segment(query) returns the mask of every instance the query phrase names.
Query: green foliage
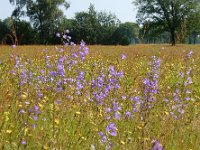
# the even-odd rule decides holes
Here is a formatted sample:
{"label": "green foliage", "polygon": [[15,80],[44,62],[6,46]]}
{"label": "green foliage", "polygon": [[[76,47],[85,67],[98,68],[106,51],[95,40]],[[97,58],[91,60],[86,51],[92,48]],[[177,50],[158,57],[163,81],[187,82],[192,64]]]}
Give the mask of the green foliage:
{"label": "green foliage", "polygon": [[9,2],[13,5],[15,5],[15,9],[13,11],[11,16],[14,18],[16,19],[14,20],[19,20],[20,18],[21,17],[25,15],[25,11],[23,9],[29,1],[30,0],[9,0]]}
{"label": "green foliage", "polygon": [[112,40],[111,37],[113,33],[119,25],[119,21],[116,17],[116,16],[110,13],[102,12],[97,12],[95,9],[94,5],[91,4],[87,12],[85,11],[76,13],[75,18],[75,27],[72,31],[76,31],[77,39],[74,40],[77,41],[81,41],[82,39],[82,37],[84,37],[84,41],[89,44],[112,44],[111,41]]}
{"label": "green foliage", "polygon": [[91,44],[105,44],[103,45],[113,44],[112,41],[112,35],[114,32],[119,26],[120,22],[116,17],[114,14],[109,13],[101,11],[99,12],[96,11],[94,5],[90,4],[88,11],[77,12],[75,15],[75,19],[67,19],[64,17],[62,18],[60,23],[59,26],[59,31],[62,31],[68,29],[70,30],[70,35],[74,40],[76,43],[80,43],[83,39],[86,43]]}
{"label": "green foliage", "polygon": [[139,30],[139,26],[138,28],[137,24],[128,22],[121,24],[120,25],[113,34],[112,36],[113,44],[128,45],[131,43],[136,43],[137,41]]}
{"label": "green foliage", "polygon": [[[199,0],[134,0],[134,3],[138,9],[137,20],[138,25],[131,23],[130,24],[124,23],[121,24],[120,20],[114,14],[103,11],[96,11],[93,4],[90,5],[87,11],[77,12],[74,19],[67,19],[63,14],[62,8],[68,9],[71,4],[63,0],[58,0],[54,1],[48,0],[8,0],[14,6],[15,6],[11,16],[8,20],[13,20],[12,26],[1,22],[0,37],[1,43],[8,44],[60,44],[59,40],[55,38],[55,34],[59,31],[70,29],[70,35],[77,44],[82,40],[89,44],[100,44],[107,45],[116,44],[127,45],[131,43],[172,43],[173,46],[177,43],[199,43],[200,25],[200,4]],[[20,19],[25,16],[29,17],[31,22],[29,24],[32,26],[26,25]],[[24,35],[20,32],[23,25],[26,29]],[[28,39],[24,37],[30,37]]]}
{"label": "green foliage", "polygon": [[84,39],[88,44],[92,44],[96,43],[97,37],[97,23],[96,16],[92,16],[92,15],[86,12],[80,12],[76,14],[75,18],[77,25],[77,29],[79,32],[77,36],[80,41],[82,37],[86,37]]}
{"label": "green foliage", "polygon": [[200,33],[200,7],[197,12],[198,13],[191,14],[187,20],[186,24],[187,30],[187,36],[189,36],[189,41],[190,45],[192,43],[194,43],[195,45],[197,37]]}
{"label": "green foliage", "polygon": [[38,43],[37,38],[38,40],[38,36],[37,33],[31,26],[29,22],[25,21],[17,21],[11,18],[8,18],[4,20],[2,21],[4,22],[0,21],[0,29],[1,27],[0,34],[0,40],[2,44],[34,44]]}
{"label": "green foliage", "polygon": [[97,43],[107,45],[112,44],[112,35],[119,26],[120,24],[120,22],[115,15],[110,13],[104,12],[103,11],[98,13],[98,23],[100,24],[98,28],[99,28],[99,32],[98,37],[99,42]]}
{"label": "green foliage", "polygon": [[29,22],[25,21],[20,21],[17,25],[17,36],[19,39],[19,44],[35,44],[39,43],[38,38],[38,34],[31,26]]}
{"label": "green foliage", "polygon": [[5,23],[5,22],[0,20],[0,39],[1,43],[5,43],[4,42],[5,35],[9,33],[9,28],[8,27]]}
{"label": "green foliage", "polygon": [[27,14],[30,18],[30,19],[33,23],[34,28],[39,31],[39,36],[41,44],[46,44],[54,42],[52,40],[52,36],[53,38],[56,33],[55,32],[58,27],[60,21],[63,15],[63,13],[61,9],[59,7],[63,5],[63,6],[67,4],[66,3],[65,0],[59,0],[53,1],[45,0],[41,1],[39,0],[35,0],[37,1],[32,1],[27,4]]}
{"label": "green foliage", "polygon": [[[163,27],[166,31],[170,32],[171,36],[171,41],[172,45],[176,45],[176,39],[179,33],[185,32],[185,23],[188,18],[192,15],[198,13],[199,5],[200,4],[198,0],[190,0],[192,1],[184,0],[138,0],[134,1],[134,3],[138,8],[138,15],[137,13],[138,22],[143,25],[143,24],[148,23],[154,24],[154,23]],[[193,19],[197,20],[200,18],[193,18]]]}

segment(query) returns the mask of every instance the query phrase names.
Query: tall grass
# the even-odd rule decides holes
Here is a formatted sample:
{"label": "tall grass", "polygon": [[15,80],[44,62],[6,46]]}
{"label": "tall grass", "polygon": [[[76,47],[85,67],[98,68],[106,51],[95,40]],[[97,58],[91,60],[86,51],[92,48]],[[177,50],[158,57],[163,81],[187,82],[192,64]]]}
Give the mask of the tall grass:
{"label": "tall grass", "polygon": [[40,46],[23,46],[14,48],[3,46],[0,49],[0,112],[1,116],[0,129],[0,149],[94,149],[132,149],[136,150],[143,149],[145,150],[150,149],[198,150],[200,147],[200,120],[199,116],[200,96],[200,55],[199,46],[179,45],[173,48],[167,45],[157,45],[117,46],[89,46],[89,53],[84,41],[79,45],[72,44],[68,46],[52,46],[48,47]]}

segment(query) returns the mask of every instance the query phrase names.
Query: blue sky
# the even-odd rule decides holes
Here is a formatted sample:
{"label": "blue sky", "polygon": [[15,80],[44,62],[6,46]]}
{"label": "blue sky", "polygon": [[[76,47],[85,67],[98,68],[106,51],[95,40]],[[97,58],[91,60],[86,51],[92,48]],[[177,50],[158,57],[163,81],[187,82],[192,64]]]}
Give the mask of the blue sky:
{"label": "blue sky", "polygon": [[[90,3],[94,4],[97,11],[104,11],[113,13],[123,22],[128,22],[126,21],[135,22],[136,18],[135,19],[136,13],[136,11],[134,6],[132,3],[133,0],[67,0],[71,5],[69,9],[64,11],[64,12],[68,19],[69,18],[73,18],[76,11],[77,12],[88,10]],[[5,18],[10,16],[14,8],[9,2],[9,0],[1,0],[0,3],[0,19],[5,19]]]}

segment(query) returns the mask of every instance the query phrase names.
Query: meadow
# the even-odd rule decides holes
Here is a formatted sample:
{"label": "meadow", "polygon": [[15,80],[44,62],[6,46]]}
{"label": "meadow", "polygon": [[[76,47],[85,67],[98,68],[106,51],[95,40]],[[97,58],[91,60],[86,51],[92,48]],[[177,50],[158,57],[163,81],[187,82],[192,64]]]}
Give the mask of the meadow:
{"label": "meadow", "polygon": [[33,149],[86,150],[112,149],[131,150],[200,150],[200,144],[200,50],[200,45],[179,45],[172,47],[169,45],[142,45],[120,46],[88,46],[83,43],[79,45],[71,44],[63,46],[19,46],[15,47],[5,46],[0,46],[0,115],[1,119],[0,124],[0,149],[23,149],[31,150]]}

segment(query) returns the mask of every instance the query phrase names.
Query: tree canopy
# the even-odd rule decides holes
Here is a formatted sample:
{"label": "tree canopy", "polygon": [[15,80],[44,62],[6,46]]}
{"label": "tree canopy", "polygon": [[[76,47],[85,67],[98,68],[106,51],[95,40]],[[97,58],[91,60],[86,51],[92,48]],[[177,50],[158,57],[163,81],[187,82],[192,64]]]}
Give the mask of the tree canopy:
{"label": "tree canopy", "polygon": [[[162,26],[165,30],[170,32],[171,34],[171,41],[172,45],[176,45],[176,41],[177,31],[182,32],[182,30],[186,29],[186,23],[189,18],[195,14],[199,14],[199,9],[200,1],[198,0],[136,0],[133,2],[137,7],[138,8],[137,19],[138,23],[142,25],[148,22],[152,24],[156,24],[158,26]],[[200,18],[193,18],[193,19],[197,20]]]}
{"label": "tree canopy", "polygon": [[[123,23],[118,19],[116,15],[110,12],[96,10],[94,5],[92,4],[84,11],[76,12],[74,18],[68,19],[64,14],[64,10],[70,8],[70,3],[65,0],[58,0],[54,1],[50,0],[9,0],[11,4],[15,6],[11,16],[1,21],[0,22],[0,42],[6,44],[60,44],[61,41],[55,36],[57,32],[62,32],[69,28],[70,34],[74,42],[78,43],[83,40],[88,44],[98,44],[107,45],[112,44],[119,45],[124,45],[140,43],[170,43],[174,45],[177,43],[189,43],[191,44],[200,42],[200,0],[134,0],[133,2],[137,9],[137,23],[131,22],[127,22]],[[30,19],[23,20],[23,16]]]}
{"label": "tree canopy", "polygon": [[37,0],[35,1],[31,1],[28,3],[27,4],[27,14],[30,18],[30,19],[33,23],[34,28],[38,30],[41,43],[42,44],[46,44],[51,41],[50,40],[49,37],[55,35],[55,31],[58,27],[60,21],[63,15],[63,11],[60,8],[60,6],[66,6],[66,4],[65,0],[58,0],[54,1],[46,0]]}

